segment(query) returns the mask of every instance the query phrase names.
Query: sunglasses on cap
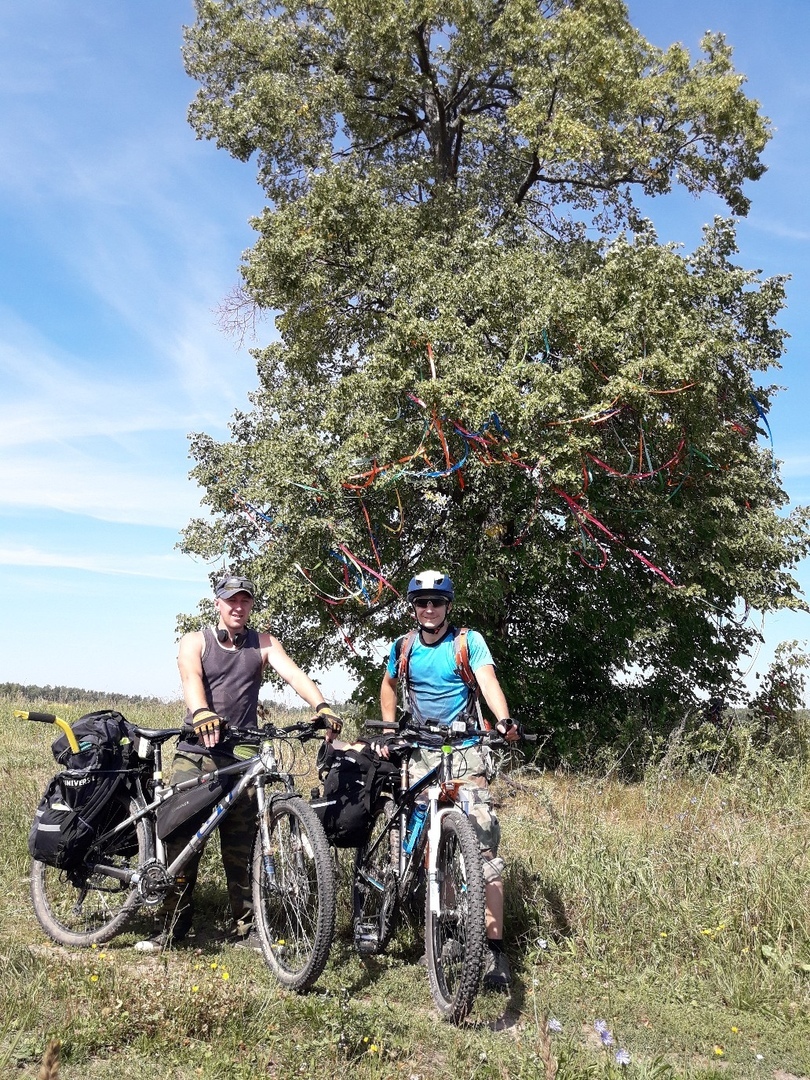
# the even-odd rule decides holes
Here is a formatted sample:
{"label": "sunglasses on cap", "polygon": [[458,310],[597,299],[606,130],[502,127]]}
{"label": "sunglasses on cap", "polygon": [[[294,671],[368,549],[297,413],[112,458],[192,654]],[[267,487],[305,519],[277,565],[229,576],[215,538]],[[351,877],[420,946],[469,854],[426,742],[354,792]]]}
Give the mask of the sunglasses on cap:
{"label": "sunglasses on cap", "polygon": [[446,606],[449,601],[445,598],[420,598],[413,601],[414,606],[421,609],[425,608],[430,605],[434,607]]}
{"label": "sunglasses on cap", "polygon": [[253,582],[249,579],[245,577],[233,576],[227,576],[222,578],[216,583],[215,594],[216,598],[229,599],[240,592],[244,592],[253,597],[255,593],[255,588]]}

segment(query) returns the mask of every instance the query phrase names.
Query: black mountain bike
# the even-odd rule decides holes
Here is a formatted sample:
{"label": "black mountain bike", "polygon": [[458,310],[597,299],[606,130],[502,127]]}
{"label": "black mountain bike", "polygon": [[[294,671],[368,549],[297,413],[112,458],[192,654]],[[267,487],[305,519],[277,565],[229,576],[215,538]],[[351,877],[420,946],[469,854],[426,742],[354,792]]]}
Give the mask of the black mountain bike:
{"label": "black mountain bike", "polygon": [[425,886],[425,955],[432,998],[443,1017],[457,1024],[469,1014],[479,987],[485,944],[485,887],[482,862],[477,836],[459,799],[464,779],[463,755],[466,748],[504,744],[498,732],[469,732],[465,730],[444,735],[440,764],[412,785],[408,779],[408,750],[421,747],[437,750],[436,741],[426,741],[424,732],[403,730],[390,747],[392,755],[401,755],[400,783],[376,814],[368,840],[356,853],[353,888],[355,949],[369,956],[383,951],[391,940],[401,908]]}
{"label": "black mountain bike", "polygon": [[[280,728],[268,722],[253,731],[239,730],[229,744],[238,758],[234,763],[171,786],[163,784],[162,744],[183,734],[183,729],[146,729],[133,725],[138,756],[151,766],[127,774],[128,815],[125,808],[115,825],[96,837],[87,855],[76,868],[59,869],[34,859],[31,865],[31,897],[35,914],[45,932],[60,945],[85,947],[111,940],[135,913],[156,912],[171,893],[189,860],[201,848],[242,793],[252,786],[256,791],[257,827],[252,856],[254,918],[264,958],[272,974],[286,988],[302,991],[313,985],[326,966],[334,930],[336,901],[333,863],[321,823],[307,803],[296,794],[290,768],[282,770],[277,756],[311,739],[324,728],[324,721],[317,719]],[[157,830],[157,812],[186,792],[222,781],[234,784],[213,807],[188,844],[170,864]],[[71,726],[51,713],[16,713],[21,717],[57,724],[67,734]]]}

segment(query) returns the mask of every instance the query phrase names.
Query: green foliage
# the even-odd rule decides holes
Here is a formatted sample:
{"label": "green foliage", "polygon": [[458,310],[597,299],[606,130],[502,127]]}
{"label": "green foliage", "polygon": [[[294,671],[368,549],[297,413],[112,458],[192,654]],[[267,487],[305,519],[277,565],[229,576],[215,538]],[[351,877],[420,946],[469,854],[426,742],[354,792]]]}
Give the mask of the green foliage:
{"label": "green foliage", "polygon": [[39,700],[59,704],[94,703],[104,695],[108,707],[131,705],[159,705],[161,700],[155,697],[109,693],[105,695],[98,691],[89,691],[75,687],[26,685],[12,682],[0,683],[0,697],[21,697],[28,701]]}
{"label": "green foliage", "polygon": [[743,184],[758,177],[769,126],[743,88],[722,37],[706,37],[696,63],[680,45],[662,53],[633,30],[620,0],[467,0],[266,4],[263,0],[197,0],[197,21],[186,31],[185,64],[200,86],[189,117],[196,131],[243,161],[253,157],[269,203],[254,221],[258,240],[242,261],[243,301],[276,313],[277,341],[256,352],[259,380],[250,411],[234,415],[227,443],[197,433],[191,446],[210,517],[188,525],[183,548],[254,576],[261,590],[256,620],[267,620],[301,664],[345,662],[361,680],[357,703],[374,709],[385,642],[403,630],[403,611],[396,597],[416,569],[432,565],[449,571],[458,585],[456,620],[485,632],[514,714],[548,730],[548,760],[582,760],[634,727],[666,735],[699,690],[739,700],[735,665],[757,636],[738,612],[803,606],[792,570],[809,548],[808,513],[779,514],[787,500],[776,465],[756,441],[776,390],[762,379],[782,355],[784,283],[738,267],[733,222],[717,219],[692,255],[660,244],[634,202],[637,193],[662,196],[676,184],[720,196],[736,215],[748,209]]}
{"label": "green foliage", "polygon": [[797,641],[781,643],[775,651],[774,660],[762,679],[760,687],[748,706],[757,744],[766,746],[778,757],[790,757],[797,754],[806,760],[810,749],[810,724],[807,712],[800,711],[805,699],[806,671],[810,664],[810,656]]}

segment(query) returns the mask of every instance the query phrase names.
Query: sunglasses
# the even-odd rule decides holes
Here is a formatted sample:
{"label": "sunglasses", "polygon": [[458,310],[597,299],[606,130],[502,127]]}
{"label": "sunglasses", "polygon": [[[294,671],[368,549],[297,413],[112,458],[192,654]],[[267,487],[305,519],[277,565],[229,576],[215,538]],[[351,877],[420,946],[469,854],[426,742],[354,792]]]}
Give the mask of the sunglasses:
{"label": "sunglasses", "polygon": [[448,601],[445,599],[417,599],[413,601],[415,607],[423,609],[429,606],[438,607],[447,605]]}

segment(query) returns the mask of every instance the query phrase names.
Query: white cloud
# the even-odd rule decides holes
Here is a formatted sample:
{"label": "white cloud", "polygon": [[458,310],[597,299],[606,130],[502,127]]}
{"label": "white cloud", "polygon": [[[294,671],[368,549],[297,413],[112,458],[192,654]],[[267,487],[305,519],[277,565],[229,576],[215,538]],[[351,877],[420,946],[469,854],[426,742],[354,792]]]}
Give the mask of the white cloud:
{"label": "white cloud", "polygon": [[120,464],[105,459],[103,451],[83,453],[67,445],[60,447],[53,445],[44,456],[5,456],[3,468],[0,472],[0,507],[51,509],[93,517],[112,522],[153,525],[179,529],[192,517],[200,515],[200,491],[186,476],[180,461],[170,463],[171,469],[161,468],[160,462],[136,468],[136,461]]}
{"label": "white cloud", "polygon": [[201,576],[199,569],[185,556],[179,554],[127,556],[100,553],[76,555],[43,550],[28,546],[14,547],[0,547],[0,565],[39,568],[51,568],[77,570],[100,574],[199,583]]}

